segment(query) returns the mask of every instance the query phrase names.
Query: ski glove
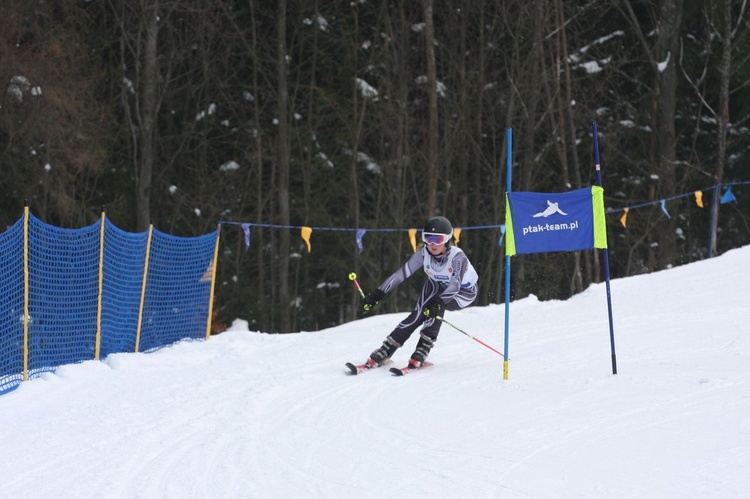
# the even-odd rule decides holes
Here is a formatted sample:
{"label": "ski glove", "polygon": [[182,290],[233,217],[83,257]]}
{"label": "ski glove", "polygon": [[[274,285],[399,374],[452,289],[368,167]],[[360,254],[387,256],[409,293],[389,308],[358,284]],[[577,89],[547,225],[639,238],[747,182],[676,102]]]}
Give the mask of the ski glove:
{"label": "ski glove", "polygon": [[443,302],[438,298],[434,298],[426,304],[423,312],[425,316],[433,318],[441,317],[444,306]]}
{"label": "ski glove", "polygon": [[364,299],[364,304],[363,308],[365,312],[369,311],[375,306],[384,298],[385,294],[382,290],[377,289],[367,295]]}

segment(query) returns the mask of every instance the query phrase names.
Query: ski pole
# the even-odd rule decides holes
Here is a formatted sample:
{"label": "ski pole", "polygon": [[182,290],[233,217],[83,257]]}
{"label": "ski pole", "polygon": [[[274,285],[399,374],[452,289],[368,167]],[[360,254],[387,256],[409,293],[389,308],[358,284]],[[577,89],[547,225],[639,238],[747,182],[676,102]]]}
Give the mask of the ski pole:
{"label": "ski pole", "polygon": [[364,297],[365,299],[365,295],[358,281],[357,282],[357,277],[356,273],[353,272],[349,274],[349,279],[354,282],[355,285],[359,291],[363,299]]}
{"label": "ski pole", "polygon": [[472,339],[489,349],[503,357],[505,357],[503,353],[499,351],[487,344],[475,337],[464,331],[455,325],[446,320],[440,316],[436,316],[436,320],[437,319],[450,326]]}

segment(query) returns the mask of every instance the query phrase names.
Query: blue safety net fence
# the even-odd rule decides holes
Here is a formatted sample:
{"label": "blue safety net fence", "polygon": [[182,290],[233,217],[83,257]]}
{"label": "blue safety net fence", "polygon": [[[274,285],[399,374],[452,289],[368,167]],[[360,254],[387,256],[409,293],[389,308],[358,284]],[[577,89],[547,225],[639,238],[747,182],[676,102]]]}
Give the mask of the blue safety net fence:
{"label": "blue safety net fence", "polygon": [[0,309],[0,393],[17,386],[23,379],[24,347],[24,332],[23,328],[24,306],[24,261],[23,220],[21,219],[0,235],[0,298],[2,302]]}
{"label": "blue safety net fence", "polygon": [[[27,267],[25,271],[24,217],[0,236],[0,261],[3,271],[0,277],[0,298],[4,305],[0,311],[0,394],[16,388],[26,377],[30,379],[61,365],[105,357],[111,353],[154,350],[184,339],[203,339],[207,336],[214,257],[218,231],[195,238],[174,237],[152,229],[149,245],[149,233],[126,233],[104,219],[93,225],[79,229],[62,229],[46,224],[29,213],[26,232],[28,236]],[[24,308],[28,309],[28,320],[24,329]]]}

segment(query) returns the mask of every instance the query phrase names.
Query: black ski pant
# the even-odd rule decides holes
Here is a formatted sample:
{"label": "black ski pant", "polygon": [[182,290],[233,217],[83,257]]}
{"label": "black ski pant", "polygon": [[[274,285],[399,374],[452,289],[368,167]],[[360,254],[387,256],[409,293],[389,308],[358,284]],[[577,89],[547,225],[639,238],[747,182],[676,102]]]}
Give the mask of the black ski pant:
{"label": "black ski pant", "polygon": [[[389,336],[402,347],[415,330],[424,325],[421,333],[434,341],[436,340],[443,321],[423,315],[424,309],[427,303],[435,297],[439,295],[442,290],[441,286],[428,278],[422,290],[419,298],[414,308],[411,312],[393,331]],[[444,310],[454,311],[462,307],[452,300],[444,305]]]}

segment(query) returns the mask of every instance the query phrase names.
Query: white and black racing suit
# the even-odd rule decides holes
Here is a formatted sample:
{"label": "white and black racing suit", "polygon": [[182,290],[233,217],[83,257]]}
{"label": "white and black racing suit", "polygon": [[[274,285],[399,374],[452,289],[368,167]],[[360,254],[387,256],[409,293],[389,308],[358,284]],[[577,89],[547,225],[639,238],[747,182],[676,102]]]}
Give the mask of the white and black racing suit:
{"label": "white and black racing suit", "polygon": [[425,305],[434,298],[441,300],[445,310],[457,310],[468,306],[477,298],[478,274],[462,250],[455,246],[449,246],[443,255],[436,257],[430,254],[427,247],[420,248],[406,263],[383,282],[378,288],[385,293],[388,293],[414,274],[418,270],[422,267],[427,277],[419,298],[412,312],[395,328],[390,337],[401,346],[419,326],[423,324],[422,335],[426,335],[434,341],[438,335],[442,322],[432,317],[428,317],[423,314]]}

